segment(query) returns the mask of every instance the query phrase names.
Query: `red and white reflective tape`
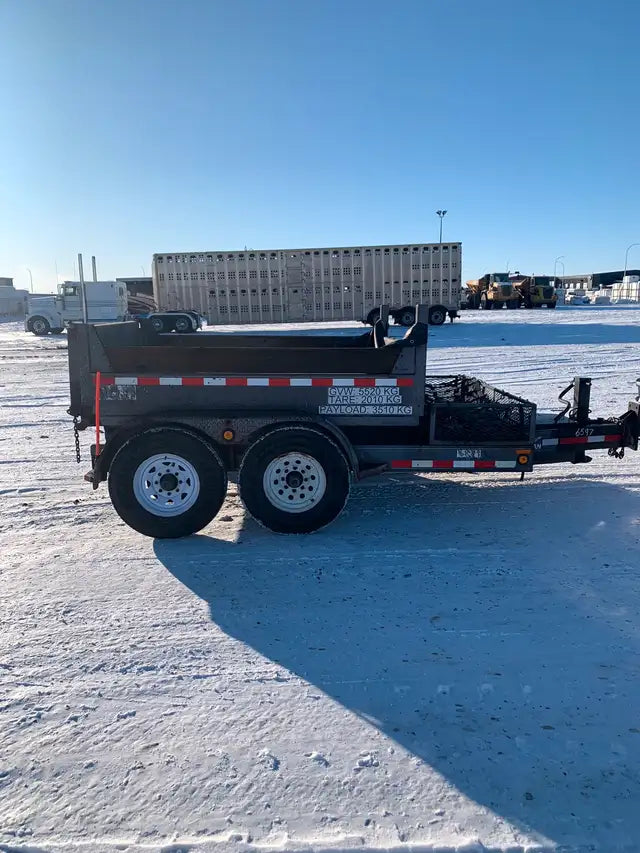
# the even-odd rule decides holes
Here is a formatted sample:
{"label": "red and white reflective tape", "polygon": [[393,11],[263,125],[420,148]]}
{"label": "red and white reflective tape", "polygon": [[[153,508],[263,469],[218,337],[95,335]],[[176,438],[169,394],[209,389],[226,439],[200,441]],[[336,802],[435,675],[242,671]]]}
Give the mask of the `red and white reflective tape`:
{"label": "red and white reflective tape", "polygon": [[543,448],[548,447],[589,444],[602,443],[620,443],[623,435],[617,434],[615,435],[602,435],[574,436],[546,439],[542,439],[541,443]]}
{"label": "red and white reflective tape", "polygon": [[394,469],[410,469],[414,470],[423,469],[470,469],[481,470],[512,469],[516,468],[517,464],[516,460],[393,460],[390,465]]}
{"label": "red and white reflective tape", "polygon": [[354,387],[363,388],[386,387],[410,387],[414,385],[412,377],[354,377],[350,378],[340,377],[333,378],[311,377],[185,377],[123,376],[102,376],[100,385],[155,386],[195,386],[240,387]]}

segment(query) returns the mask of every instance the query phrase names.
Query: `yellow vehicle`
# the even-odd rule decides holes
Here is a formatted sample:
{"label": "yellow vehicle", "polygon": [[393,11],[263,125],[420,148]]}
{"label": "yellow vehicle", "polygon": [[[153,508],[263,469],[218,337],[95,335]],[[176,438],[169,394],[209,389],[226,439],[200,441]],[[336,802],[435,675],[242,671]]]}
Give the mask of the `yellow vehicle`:
{"label": "yellow vehicle", "polygon": [[523,306],[528,309],[546,306],[551,309],[555,309],[557,304],[558,297],[552,278],[548,276],[523,276],[517,273],[510,278],[520,295]]}
{"label": "yellow vehicle", "polygon": [[519,307],[521,298],[519,293],[514,285],[510,280],[508,273],[489,273],[476,280],[470,280],[466,281],[467,291],[467,308],[500,309],[505,306],[510,309],[515,309]]}

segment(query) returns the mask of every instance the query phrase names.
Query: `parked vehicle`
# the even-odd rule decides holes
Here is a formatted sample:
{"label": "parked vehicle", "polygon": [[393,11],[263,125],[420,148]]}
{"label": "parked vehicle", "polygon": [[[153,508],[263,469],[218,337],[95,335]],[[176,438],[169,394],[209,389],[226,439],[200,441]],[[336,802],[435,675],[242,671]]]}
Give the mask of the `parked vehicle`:
{"label": "parked vehicle", "polygon": [[520,303],[520,295],[509,278],[509,273],[487,273],[479,279],[469,280],[465,283],[468,291],[467,302],[467,308],[498,309],[505,307],[512,309],[518,308]]}
{"label": "parked vehicle", "polygon": [[156,254],[153,258],[153,282],[155,299],[160,310],[190,308],[205,316],[209,324],[249,324],[354,320],[373,324],[381,304],[391,305],[390,316],[401,325],[412,326],[415,304],[421,302],[429,306],[429,323],[439,325],[455,317],[460,306],[461,243],[380,246],[200,252],[196,253]]}
{"label": "parked vehicle", "polygon": [[576,378],[561,394],[565,410],[554,416],[538,416],[535,404],[463,375],[425,377],[429,306],[420,306],[415,322],[402,339],[388,338],[388,309],[383,309],[372,330],[355,336],[226,334],[202,333],[196,336],[156,334],[147,321],[96,325],[73,325],[69,331],[70,412],[78,432],[93,426],[97,439],[91,450],[92,468],[84,477],[96,487],[107,478],[111,500],[122,520],[142,534],[163,538],[183,537],[201,529],[215,517],[225,500],[228,473],[236,471],[240,495],[249,513],[268,529],[282,533],[310,533],[334,520],[345,506],[352,481],[387,471],[510,471],[523,475],[539,464],[591,461],[586,450],[606,449],[620,457],[624,448],[638,448],[640,394],[618,418],[589,418],[590,379]]}
{"label": "parked vehicle", "polygon": [[565,298],[565,305],[585,305],[590,304],[591,300],[585,291],[580,289],[567,292]]}
{"label": "parked vehicle", "polygon": [[[133,316],[148,319],[158,332],[178,331],[184,333],[197,331],[202,325],[202,319],[195,311],[151,312],[152,305],[138,297],[129,297],[126,284],[116,281],[86,282],[87,313],[89,322],[121,322]],[[25,330],[39,336],[61,332],[73,323],[83,321],[82,291],[80,282],[68,281],[59,285],[57,294],[28,298],[25,320]]]}
{"label": "parked vehicle", "polygon": [[514,285],[516,290],[520,296],[520,303],[524,308],[529,309],[541,308],[545,306],[551,309],[555,309],[558,301],[557,293],[554,284],[554,278],[547,276],[522,276],[518,273],[509,277]]}

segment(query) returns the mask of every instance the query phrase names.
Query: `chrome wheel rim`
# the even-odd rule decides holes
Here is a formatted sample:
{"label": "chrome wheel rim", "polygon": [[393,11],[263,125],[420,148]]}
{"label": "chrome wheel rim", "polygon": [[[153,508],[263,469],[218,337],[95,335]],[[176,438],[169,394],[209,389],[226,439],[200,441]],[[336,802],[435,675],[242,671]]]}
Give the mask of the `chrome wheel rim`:
{"label": "chrome wheel rim", "polygon": [[198,498],[200,491],[200,481],[194,466],[184,458],[174,454],[157,454],[143,461],[136,470],[133,480],[133,490],[138,503],[147,511],[156,516],[169,517],[182,514],[192,507]]}
{"label": "chrome wheel rim", "polygon": [[288,453],[274,459],[268,464],[263,477],[263,489],[268,500],[275,508],[288,513],[303,513],[319,503],[326,491],[326,475],[323,467],[315,458],[303,453]]}

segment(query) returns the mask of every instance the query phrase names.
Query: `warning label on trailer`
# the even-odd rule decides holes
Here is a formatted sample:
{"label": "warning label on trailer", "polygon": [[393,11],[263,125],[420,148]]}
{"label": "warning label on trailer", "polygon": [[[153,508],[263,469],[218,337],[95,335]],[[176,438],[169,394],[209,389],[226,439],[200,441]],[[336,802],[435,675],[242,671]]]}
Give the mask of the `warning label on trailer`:
{"label": "warning label on trailer", "polygon": [[403,405],[401,395],[397,387],[330,387],[328,391],[327,405],[319,406],[319,414],[332,415],[411,415],[413,411],[412,407]]}
{"label": "warning label on trailer", "polygon": [[100,387],[101,398],[104,400],[137,400],[137,389],[136,385],[122,385],[109,385]]}

